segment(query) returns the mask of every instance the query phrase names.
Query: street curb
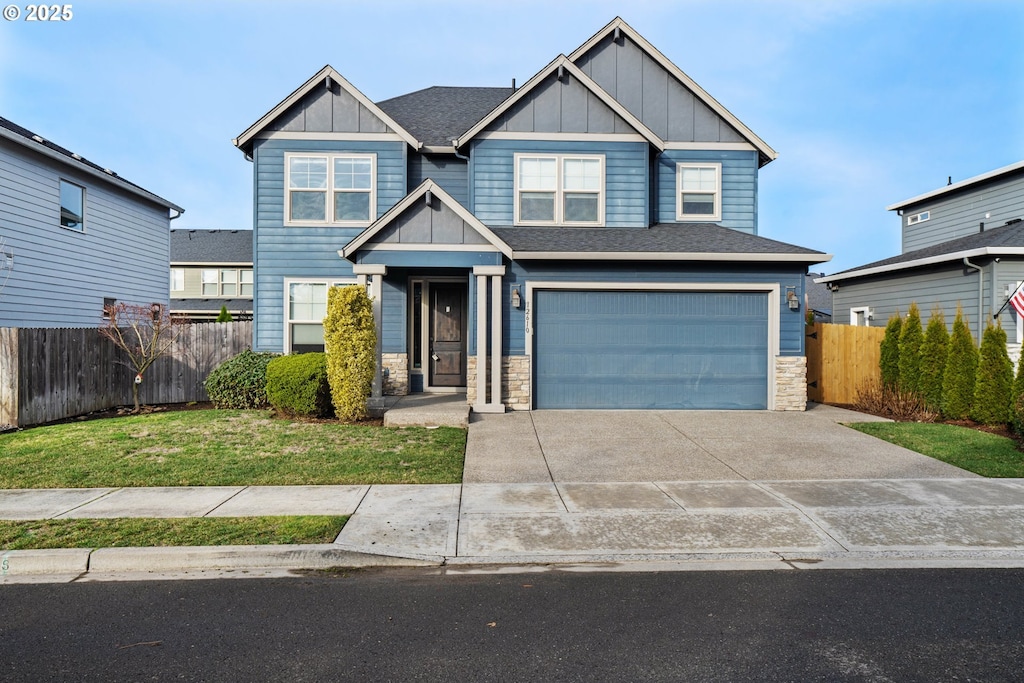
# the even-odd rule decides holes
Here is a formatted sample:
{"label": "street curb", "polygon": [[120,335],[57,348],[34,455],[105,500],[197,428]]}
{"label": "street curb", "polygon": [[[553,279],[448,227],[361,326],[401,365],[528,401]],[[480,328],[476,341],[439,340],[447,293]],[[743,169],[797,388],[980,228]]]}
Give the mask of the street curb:
{"label": "street curb", "polygon": [[0,553],[0,577],[30,575],[53,574],[77,575],[88,571],[91,549],[12,550]]}

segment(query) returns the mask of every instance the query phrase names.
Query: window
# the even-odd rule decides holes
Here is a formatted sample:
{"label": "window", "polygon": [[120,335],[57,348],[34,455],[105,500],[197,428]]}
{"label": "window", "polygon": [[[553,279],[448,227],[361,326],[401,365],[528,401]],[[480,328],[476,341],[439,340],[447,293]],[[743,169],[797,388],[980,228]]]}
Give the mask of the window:
{"label": "window", "polygon": [[353,282],[301,281],[285,281],[285,288],[285,349],[286,353],[324,352],[323,323],[327,308],[327,291],[330,286],[345,286]]}
{"label": "window", "polygon": [[253,296],[253,270],[240,270],[240,295],[244,297],[249,297]]}
{"label": "window", "polygon": [[170,271],[170,289],[173,293],[185,290],[185,271],[181,268],[172,268]]}
{"label": "window", "polygon": [[233,269],[220,271],[221,285],[221,296],[236,296],[238,287],[238,271]]}
{"label": "window", "polygon": [[677,221],[716,221],[721,219],[721,164],[678,163],[677,168]]}
{"label": "window", "polygon": [[325,224],[334,225],[367,224],[376,216],[375,195],[375,154],[322,154],[318,155],[286,154],[287,195],[286,202],[286,224]]}
{"label": "window", "polygon": [[926,221],[930,219],[930,211],[925,211],[917,214],[908,216],[907,221],[908,226],[918,223]]}
{"label": "window", "polygon": [[201,293],[205,296],[219,296],[219,288],[218,271],[214,269],[204,269],[201,273]]}
{"label": "window", "polygon": [[870,322],[873,318],[873,310],[869,307],[854,307],[850,309],[850,326],[870,326]]}
{"label": "window", "polygon": [[64,180],[60,180],[59,184],[60,204],[60,226],[84,232],[84,200],[85,188]]}
{"label": "window", "polygon": [[534,155],[516,154],[515,159],[515,181],[516,189],[515,224],[526,224],[602,225],[604,221],[604,189],[603,156]]}

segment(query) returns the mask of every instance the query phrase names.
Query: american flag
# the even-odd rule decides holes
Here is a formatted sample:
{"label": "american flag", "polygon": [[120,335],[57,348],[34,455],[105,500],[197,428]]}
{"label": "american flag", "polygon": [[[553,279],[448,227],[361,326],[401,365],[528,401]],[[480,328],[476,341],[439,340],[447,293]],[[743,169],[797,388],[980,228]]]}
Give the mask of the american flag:
{"label": "american flag", "polygon": [[1024,282],[1017,286],[1017,289],[1011,297],[1010,296],[1009,302],[1017,313],[1019,317],[1024,318]]}

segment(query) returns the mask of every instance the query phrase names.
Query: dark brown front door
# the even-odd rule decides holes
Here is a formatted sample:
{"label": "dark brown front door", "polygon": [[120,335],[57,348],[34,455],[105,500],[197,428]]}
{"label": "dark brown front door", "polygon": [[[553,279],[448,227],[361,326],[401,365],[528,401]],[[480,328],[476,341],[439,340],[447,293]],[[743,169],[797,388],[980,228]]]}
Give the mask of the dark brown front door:
{"label": "dark brown front door", "polygon": [[441,387],[461,387],[466,385],[465,352],[465,336],[466,328],[464,312],[466,286],[461,283],[431,283],[430,328],[430,385]]}

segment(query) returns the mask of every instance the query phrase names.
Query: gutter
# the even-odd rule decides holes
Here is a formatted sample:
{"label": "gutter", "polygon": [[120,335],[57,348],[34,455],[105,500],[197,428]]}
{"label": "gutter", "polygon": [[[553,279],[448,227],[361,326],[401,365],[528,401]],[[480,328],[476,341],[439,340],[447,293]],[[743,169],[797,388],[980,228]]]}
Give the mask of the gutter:
{"label": "gutter", "polygon": [[923,258],[839,273],[824,277],[813,279],[818,284],[843,281],[843,280],[923,266],[960,260],[966,258],[993,256],[1024,256],[1024,247],[982,247],[976,249],[947,253],[936,256]]}

